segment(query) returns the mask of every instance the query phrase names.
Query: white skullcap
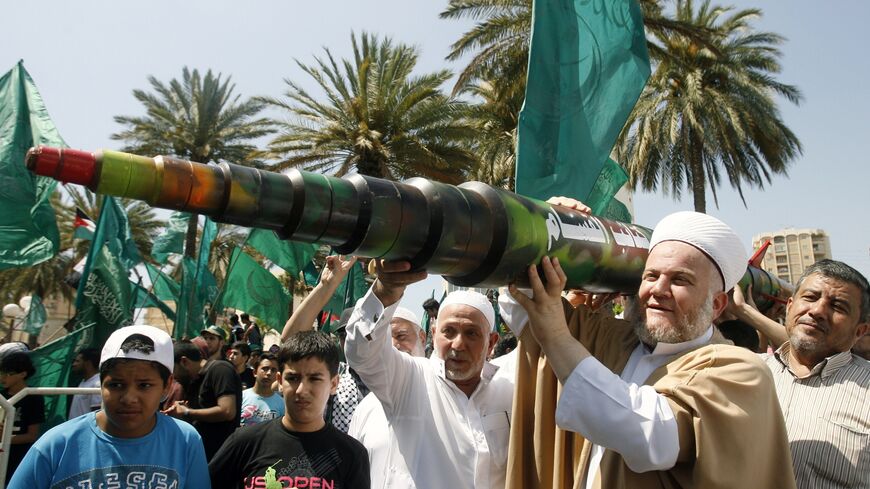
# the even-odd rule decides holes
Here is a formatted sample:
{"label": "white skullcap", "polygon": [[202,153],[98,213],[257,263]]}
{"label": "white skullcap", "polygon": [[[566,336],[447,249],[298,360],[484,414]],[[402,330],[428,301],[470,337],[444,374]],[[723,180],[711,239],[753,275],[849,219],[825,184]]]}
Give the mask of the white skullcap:
{"label": "white skullcap", "polygon": [[651,237],[650,252],[658,244],[665,241],[679,241],[690,245],[700,250],[716,265],[724,283],[724,292],[732,289],[744,275],[747,269],[748,259],[743,245],[738,237],[730,227],[716,218],[706,214],[688,211],[683,211],[671,214],[662,219],[656,226]]}
{"label": "white skullcap", "polygon": [[403,307],[398,306],[393,314],[393,318],[397,318],[405,320],[414,324],[418,329],[422,329],[419,321],[415,313]]}
{"label": "white skullcap", "polygon": [[468,290],[459,290],[449,293],[439,307],[443,311],[446,306],[453,304],[458,304],[470,306],[480,311],[484,316],[491,330],[495,329],[495,313],[491,302],[482,294]]}

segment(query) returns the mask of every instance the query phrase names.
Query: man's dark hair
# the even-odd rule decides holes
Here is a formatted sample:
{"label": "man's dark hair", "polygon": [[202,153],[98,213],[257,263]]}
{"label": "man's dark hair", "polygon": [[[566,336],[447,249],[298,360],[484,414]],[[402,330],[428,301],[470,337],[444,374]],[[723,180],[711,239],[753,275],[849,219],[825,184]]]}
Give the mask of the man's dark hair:
{"label": "man's dark hair", "polygon": [[247,342],[241,341],[237,341],[232,344],[228,349],[234,349],[239,351],[242,355],[242,356],[250,358],[251,354],[251,349]]}
{"label": "man's dark hair", "polygon": [[100,351],[95,348],[84,348],[77,353],[77,355],[80,355],[84,361],[90,363],[96,371],[99,367],[100,361]]}
{"label": "man's dark hair", "polygon": [[717,326],[724,337],[732,341],[734,345],[746,348],[754,352],[758,352],[760,345],[760,340],[756,330],[748,324],[739,320],[724,321]]}
{"label": "man's dark hair", "polygon": [[180,342],[176,342],[174,346],[174,360],[177,365],[180,362],[181,358],[185,357],[192,361],[201,361],[203,357],[199,348],[191,342],[185,341]]}
{"label": "man's dark hair", "polygon": [[301,361],[311,356],[325,362],[332,378],[338,374],[340,354],[338,346],[329,335],[321,331],[307,330],[292,335],[282,346],[278,355],[279,368],[283,369],[287,363]]}
{"label": "man's dark hair", "polygon": [[13,352],[6,355],[0,361],[0,372],[15,373],[25,372],[26,376],[25,379],[30,377],[36,373],[36,370],[28,353],[18,351],[20,352]]}
{"label": "man's dark hair", "polygon": [[[154,341],[149,337],[138,333],[128,336],[122,343],[119,349],[125,353],[136,351],[148,354],[153,353],[155,349]],[[142,360],[122,358],[110,358],[103,362],[99,368],[100,379],[101,383],[105,377],[111,373],[115,366],[121,363],[133,361],[142,361]],[[171,373],[167,367],[160,363],[152,360],[151,363],[158,372],[165,387]]]}
{"label": "man's dark hair", "polygon": [[514,335],[510,334],[511,335],[504,335],[500,338],[495,347],[493,353],[493,357],[496,358],[504,355],[514,350],[517,346],[517,340]]}
{"label": "man's dark hair", "polygon": [[439,302],[432,298],[429,298],[424,301],[422,305],[423,309],[434,309],[438,310],[440,306]]}
{"label": "man's dark hair", "polygon": [[828,259],[823,259],[807,267],[796,284],[795,293],[796,295],[804,280],[811,275],[816,273],[828,278],[851,284],[857,287],[861,293],[860,306],[859,322],[865,322],[870,320],[870,285],[865,277],[859,272],[845,263],[839,261]]}
{"label": "man's dark hair", "polygon": [[247,313],[243,313],[240,317],[242,322],[248,322],[250,321],[250,317]]}
{"label": "man's dark hair", "polygon": [[231,326],[235,326],[239,325],[239,316],[236,314],[232,314],[229,319],[230,324]]}
{"label": "man's dark hair", "polygon": [[256,366],[256,368],[259,368],[263,360],[268,360],[272,361],[276,363],[279,363],[276,355],[275,355],[271,353],[268,352],[261,354],[257,361]]}

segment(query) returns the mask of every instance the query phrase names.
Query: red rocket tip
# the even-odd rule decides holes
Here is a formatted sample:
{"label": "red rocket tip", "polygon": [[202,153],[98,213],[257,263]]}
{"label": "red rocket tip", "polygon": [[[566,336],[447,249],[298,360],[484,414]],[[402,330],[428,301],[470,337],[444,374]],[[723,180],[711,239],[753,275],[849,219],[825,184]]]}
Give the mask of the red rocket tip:
{"label": "red rocket tip", "polygon": [[26,157],[26,165],[29,170],[39,175],[50,177],[65,183],[73,183],[88,186],[93,180],[96,169],[96,158],[94,154],[86,151],[41,146],[28,149]]}

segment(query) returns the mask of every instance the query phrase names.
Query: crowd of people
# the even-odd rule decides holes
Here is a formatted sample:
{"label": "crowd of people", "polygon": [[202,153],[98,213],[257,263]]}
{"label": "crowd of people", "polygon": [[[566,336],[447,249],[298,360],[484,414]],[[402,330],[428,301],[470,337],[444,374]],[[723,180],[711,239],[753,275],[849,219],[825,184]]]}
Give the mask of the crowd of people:
{"label": "crowd of people", "polygon": [[[870,287],[865,277],[845,263],[826,259],[806,269],[787,305],[784,325],[763,315],[736,285],[745,272],[748,256],[734,231],[715,217],[684,211],[664,218],[655,228],[637,295],[621,297],[624,310],[620,319],[601,303],[610,298],[565,292],[566,277],[557,259],[546,257],[528,269],[529,290],[507,287],[495,298],[464,289],[422,304],[433,324],[427,335],[418,316],[401,303],[407,286],[427,277],[406,262],[375,261],[376,281],[354,307],[344,311],[332,335],[316,329],[317,318],[357,259],[329,256],[320,280],[283,327],[280,344],[263,353],[263,333],[247,314],[204,329],[198,339],[173,343],[167,333],[149,325],[117,329],[100,350],[81,350],[72,366],[85,386],[100,387],[101,394],[74,396],[68,421],[38,436],[45,414],[40,396],[27,396],[17,404],[7,487],[18,489],[82,487],[275,488],[515,488],[536,487],[621,488],[811,488],[870,487],[870,363],[866,360],[870,315]],[[0,361],[0,378],[7,398],[24,388],[34,369],[26,352],[6,353]],[[756,342],[734,341],[733,321],[752,330]],[[557,198],[551,202],[589,212],[581,203]],[[499,321],[504,321],[512,333],[500,335]]]}

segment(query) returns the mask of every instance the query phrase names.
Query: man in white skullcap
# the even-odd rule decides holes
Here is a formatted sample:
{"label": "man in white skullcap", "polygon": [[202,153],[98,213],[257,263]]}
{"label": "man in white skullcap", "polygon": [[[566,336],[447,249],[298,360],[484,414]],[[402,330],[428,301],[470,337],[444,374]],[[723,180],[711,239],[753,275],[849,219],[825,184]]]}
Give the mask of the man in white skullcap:
{"label": "man in white skullcap", "polygon": [[[680,212],[665,217],[655,228],[637,296],[628,304],[624,321],[595,314],[583,305],[575,309],[561,299],[566,277],[557,260],[545,257],[541,263],[547,283],[543,284],[533,266],[528,271],[534,299],[511,287],[515,308],[502,313],[519,337],[526,323],[534,336],[525,335],[524,342],[536,340],[562,387],[551,422],[516,420],[511,443],[514,464],[536,465],[524,452],[556,439],[567,449],[555,454],[555,461],[537,470],[548,471],[554,487],[629,488],[795,487],[785,428],[770,375],[758,357],[749,351],[729,344],[711,325],[728,303],[728,293],[745,273],[747,258],[740,240],[728,226],[707,214]],[[537,474],[530,467],[509,476],[508,487],[525,487]],[[537,399],[548,396],[539,389],[531,395],[521,376],[517,383],[517,397]],[[552,422],[569,433],[566,440],[558,440],[562,432],[554,433]],[[547,385],[546,379],[537,378],[536,385]],[[557,395],[553,386],[550,410]]]}
{"label": "man in white skullcap", "polygon": [[371,289],[358,303],[348,324],[345,352],[348,361],[381,403],[389,424],[391,443],[382,445],[389,453],[371,455],[372,460],[381,459],[372,470],[373,487],[499,489],[504,488],[513,386],[511,378],[495,375],[497,368],[485,361],[499,337],[494,331],[495,317],[493,306],[481,293],[461,291],[450,293],[442,303],[433,334],[434,351],[431,358],[410,356],[393,347],[389,326],[407,285],[425,278],[426,272],[410,272],[408,262],[381,262],[377,264],[378,277]]}

